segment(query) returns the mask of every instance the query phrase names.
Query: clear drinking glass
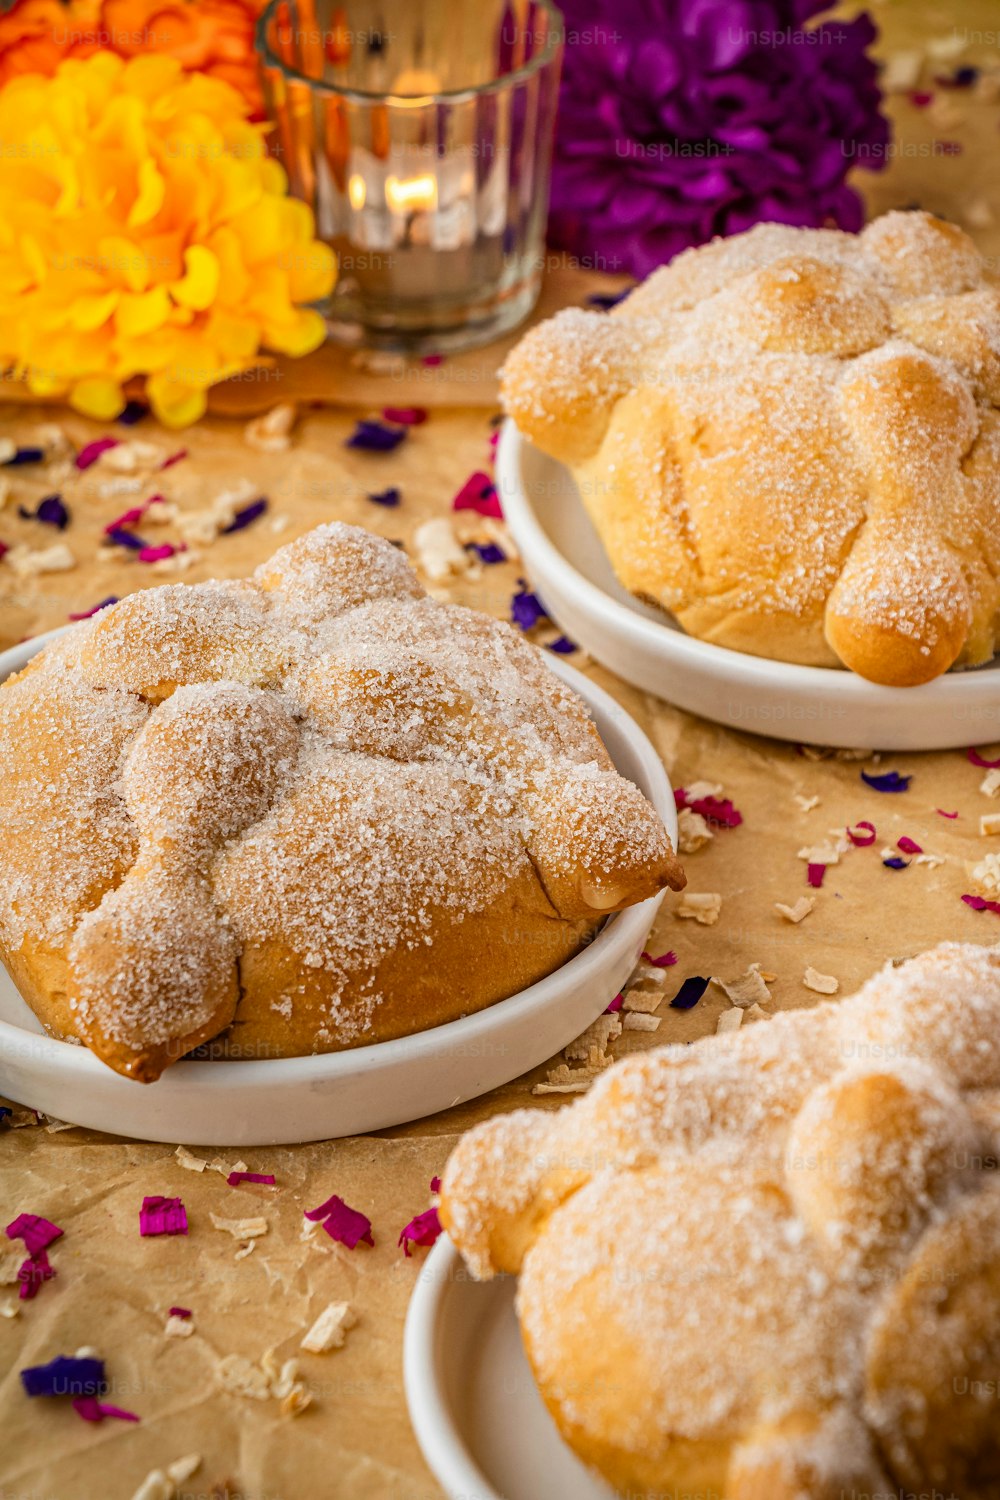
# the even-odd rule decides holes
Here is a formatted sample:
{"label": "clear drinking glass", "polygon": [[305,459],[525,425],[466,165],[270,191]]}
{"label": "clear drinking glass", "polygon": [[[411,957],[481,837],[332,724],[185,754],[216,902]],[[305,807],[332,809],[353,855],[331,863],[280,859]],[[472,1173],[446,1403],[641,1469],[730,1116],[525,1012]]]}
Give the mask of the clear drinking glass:
{"label": "clear drinking glass", "polygon": [[537,298],[543,266],[552,141],[563,40],[562,18],[549,0],[304,0],[273,0],[259,20],[257,39],[275,152],[288,174],[291,191],[314,208],[318,234],[336,250],[340,266],[337,286],[324,308],[334,339],[417,353],[453,351],[485,342],[524,319]]}

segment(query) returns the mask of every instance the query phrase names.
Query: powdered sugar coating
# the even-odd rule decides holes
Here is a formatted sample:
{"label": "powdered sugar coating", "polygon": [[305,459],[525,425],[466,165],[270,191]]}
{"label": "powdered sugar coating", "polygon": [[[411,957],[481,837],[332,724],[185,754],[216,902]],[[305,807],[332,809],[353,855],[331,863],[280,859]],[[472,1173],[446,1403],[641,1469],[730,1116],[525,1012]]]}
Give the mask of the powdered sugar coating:
{"label": "powdered sugar coating", "polygon": [[620,579],[636,594],[667,609],[694,635],[751,653],[813,665],[846,665],[876,681],[900,686],[926,681],[954,665],[975,665],[993,656],[1000,631],[1000,587],[995,559],[1000,537],[1000,473],[995,462],[1000,416],[1000,287],[965,234],[925,213],[889,213],[856,235],[771,224],[681,254],[607,315],[568,309],[527,334],[504,367],[505,406],[532,441],[573,468],[582,497]]}
{"label": "powdered sugar coating", "polygon": [[521,1270],[518,1304],[526,1348],[547,1402],[571,1444],[621,1489],[823,1497],[841,1491],[937,1488],[973,1500],[990,1500],[1000,1440],[962,1380],[995,1381],[1000,1363],[1000,1184],[993,1169],[1000,1152],[1000,950],[947,943],[897,968],[887,966],[849,1000],[776,1017],[769,1025],[631,1057],[608,1069],[582,1101],[556,1114],[519,1112],[474,1128],[456,1149],[443,1176],[442,1219],[477,1274]]}
{"label": "powdered sugar coating", "polygon": [[31,1001],[57,1031],[80,1035],[119,1070],[142,1079],[225,1031],[215,1050],[266,1056],[349,1046],[437,1023],[518,990],[568,957],[603,913],[682,880],[661,821],[636,788],[617,775],[582,702],[547,669],[540,652],[503,623],[428,599],[401,551],[362,530],[333,523],[283,548],[246,583],[175,585],[134,594],[57,641],[0,691],[0,741],[12,771],[0,789],[0,831],[11,854],[0,871],[0,939]]}

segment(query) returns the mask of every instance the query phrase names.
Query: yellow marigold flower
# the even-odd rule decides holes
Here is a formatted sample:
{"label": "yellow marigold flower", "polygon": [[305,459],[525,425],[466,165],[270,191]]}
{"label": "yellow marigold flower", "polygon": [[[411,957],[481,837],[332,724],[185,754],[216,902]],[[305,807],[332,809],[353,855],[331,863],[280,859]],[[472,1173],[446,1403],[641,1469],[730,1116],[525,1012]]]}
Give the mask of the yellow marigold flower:
{"label": "yellow marigold flower", "polygon": [[166,424],[185,426],[204,413],[208,387],[251,365],[262,347],[297,356],[314,350],[326,336],[322,315],[306,305],[328,295],[336,266],[330,247],[316,240],[308,206],[287,196],[286,174],[266,153],[264,127],[247,120],[247,105],[226,82],[184,70],[174,58],[154,54],[126,62],[112,53],[64,61],[52,77],[24,73],[0,89],[0,366],[14,372],[39,396],[64,396],[80,411],[105,421],[122,409],[124,382],[144,374],[153,409]]}

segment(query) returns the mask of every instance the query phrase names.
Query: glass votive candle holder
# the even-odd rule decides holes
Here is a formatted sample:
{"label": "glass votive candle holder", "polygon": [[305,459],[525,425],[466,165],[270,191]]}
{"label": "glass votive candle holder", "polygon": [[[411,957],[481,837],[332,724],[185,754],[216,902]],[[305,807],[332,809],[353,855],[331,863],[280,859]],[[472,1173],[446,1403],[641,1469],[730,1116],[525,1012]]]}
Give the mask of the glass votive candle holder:
{"label": "glass votive candle holder", "polygon": [[257,41],[275,154],[286,170],[292,192],[313,207],[319,236],[334,248],[340,265],[336,287],[323,308],[332,338],[420,354],[455,351],[489,341],[523,320],[537,299],[543,267],[552,143],[563,42],[562,18],[549,0],[427,0],[273,0],[259,20]]}

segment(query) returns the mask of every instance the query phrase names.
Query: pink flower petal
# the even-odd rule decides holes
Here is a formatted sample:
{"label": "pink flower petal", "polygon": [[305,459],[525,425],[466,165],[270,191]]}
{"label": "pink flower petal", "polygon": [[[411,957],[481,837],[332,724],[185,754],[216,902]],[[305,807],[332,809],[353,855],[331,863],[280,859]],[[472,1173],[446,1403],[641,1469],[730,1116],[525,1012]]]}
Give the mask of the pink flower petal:
{"label": "pink flower petal", "polygon": [[29,1255],[33,1255],[45,1249],[54,1241],[63,1235],[64,1231],[50,1221],[40,1216],[21,1212],[6,1228],[5,1232],[8,1238],[22,1240]]}
{"label": "pink flower petal", "polygon": [[675,965],[677,962],[677,955],[672,950],[655,957],[644,950],[641,956],[643,960],[655,967],[662,968]]}
{"label": "pink flower petal", "polygon": [[807,876],[808,884],[814,888],[819,888],[822,886],[826,871],[827,865],[820,863],[808,863],[807,868]]}
{"label": "pink flower petal", "polygon": [[90,1422],[102,1422],[106,1417],[132,1422],[140,1422],[139,1416],[116,1406],[100,1402],[95,1395],[86,1395],[75,1398],[71,1403],[73,1408],[83,1420]]}
{"label": "pink flower petal", "polygon": [[404,1254],[408,1259],[411,1254],[410,1245],[432,1246],[440,1236],[442,1231],[437,1208],[433,1207],[414,1217],[402,1230],[397,1243],[404,1249]]}
{"label": "pink flower petal", "polygon": [[492,479],[485,472],[477,471],[470,476],[453,499],[452,506],[453,511],[472,510],[481,515],[503,520],[502,507]]}
{"label": "pink flower petal", "polygon": [[131,508],[103,528],[106,534],[110,534],[118,529],[137,524],[142,518],[150,507],[159,503],[165,503],[163,494],[157,493],[141,504]]}
{"label": "pink flower petal", "polygon": [[912,855],[921,854],[923,851],[922,847],[911,838],[904,835],[897,842],[897,846],[903,853]]}
{"label": "pink flower petal", "polygon": [[140,1216],[140,1235],[146,1237],[182,1234],[188,1234],[188,1223],[185,1209],[181,1199],[156,1196],[146,1196],[143,1200]]}
{"label": "pink flower petal", "polygon": [[161,471],[170,468],[187,457],[188,453],[188,449],[182,449],[167,457],[160,466]]}
{"label": "pink flower petal", "polygon": [[190,1309],[178,1306],[171,1306],[168,1311],[170,1316],[186,1319],[191,1317],[192,1313]]}
{"label": "pink flower petal", "polygon": [[861,820],[855,826],[857,830],[866,830],[863,835],[856,832],[849,826],[845,831],[851,843],[859,847],[868,847],[875,842],[877,835],[876,827],[869,820]]}
{"label": "pink flower petal", "polygon": [[613,999],[606,1008],[604,1014],[611,1014],[620,1011],[622,1007],[624,998],[622,993],[618,993]]}
{"label": "pink flower petal", "polygon": [[936,812],[940,815],[948,819],[957,819],[959,815],[958,811],[949,812],[937,807]]}
{"label": "pink flower petal", "polygon": [[120,440],[109,435],[86,444],[77,454],[75,460],[75,465],[78,470],[86,470],[96,462],[104,452],[120,445]]}
{"label": "pink flower petal", "polygon": [[187,550],[184,545],[176,546],[169,543],[164,543],[158,545],[142,547],[137,554],[139,563],[153,563],[170,557],[181,551]]}
{"label": "pink flower petal", "polygon": [[361,1242],[374,1245],[371,1222],[364,1214],[351,1208],[336,1194],[314,1209],[306,1212],[304,1217],[315,1222],[322,1222],[322,1226],[329,1236],[352,1250]]}
{"label": "pink flower petal", "polygon": [[384,420],[401,426],[418,426],[426,422],[428,418],[428,413],[425,409],[417,407],[400,408],[388,407],[380,412]]}
{"label": "pink flower petal", "polygon": [[976,749],[970,747],[967,751],[967,758],[971,764],[979,768],[992,769],[1000,768],[1000,758],[994,759],[987,759],[981,756]]}
{"label": "pink flower petal", "polygon": [[32,1300],[37,1294],[44,1282],[53,1278],[57,1273],[48,1260],[47,1252],[43,1249],[30,1255],[20,1266],[17,1275],[19,1284],[19,1300]]}
{"label": "pink flower petal", "polygon": [[996,914],[1000,914],[1000,902],[987,899],[979,895],[963,894],[960,899],[975,911],[990,911]]}
{"label": "pink flower petal", "polygon": [[242,1182],[251,1182],[269,1185],[275,1185],[276,1180],[274,1174],[265,1174],[247,1171],[233,1171],[228,1174],[227,1185],[235,1186]]}

